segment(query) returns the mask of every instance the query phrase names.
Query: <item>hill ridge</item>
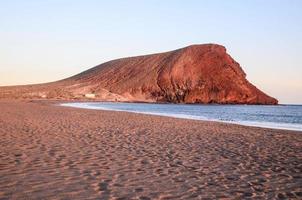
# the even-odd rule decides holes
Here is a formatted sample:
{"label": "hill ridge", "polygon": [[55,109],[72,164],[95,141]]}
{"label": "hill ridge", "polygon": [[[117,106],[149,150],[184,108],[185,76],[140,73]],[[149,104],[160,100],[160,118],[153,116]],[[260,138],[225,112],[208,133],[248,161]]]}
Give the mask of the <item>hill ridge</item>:
{"label": "hill ridge", "polygon": [[246,74],[237,62],[228,54],[224,46],[217,44],[196,44],[182,48],[166,52],[130,57],[121,58],[103,63],[78,74],[65,79],[54,82],[43,84],[25,86],[5,87],[0,87],[0,98],[26,98],[30,99],[35,98],[58,99],[89,99],[107,101],[123,101],[130,102],[134,101],[147,102],[193,103],[247,104],[278,104],[277,100],[269,96],[250,83],[246,78]]}

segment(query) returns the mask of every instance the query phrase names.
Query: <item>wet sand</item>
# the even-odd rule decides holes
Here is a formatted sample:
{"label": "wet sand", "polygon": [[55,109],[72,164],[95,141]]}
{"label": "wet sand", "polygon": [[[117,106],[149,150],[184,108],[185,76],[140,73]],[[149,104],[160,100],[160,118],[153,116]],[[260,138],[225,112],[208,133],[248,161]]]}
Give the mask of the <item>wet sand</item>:
{"label": "wet sand", "polygon": [[288,198],[297,199],[302,199],[302,132],[276,130],[212,122],[207,122],[111,111],[88,110],[56,106],[53,102],[41,101],[26,102],[16,101],[0,101],[0,199],[164,199],[246,199],[250,198],[259,199],[284,199]]}

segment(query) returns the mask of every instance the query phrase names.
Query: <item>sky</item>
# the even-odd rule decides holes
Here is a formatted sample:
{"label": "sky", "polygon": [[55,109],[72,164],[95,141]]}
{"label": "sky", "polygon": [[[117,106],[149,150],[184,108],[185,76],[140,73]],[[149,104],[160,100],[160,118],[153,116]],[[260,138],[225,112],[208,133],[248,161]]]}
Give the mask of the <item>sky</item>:
{"label": "sky", "polygon": [[112,0],[108,1],[96,0],[0,0],[0,86],[38,83],[54,81],[68,77],[107,61],[117,58],[154,53],[172,50],[193,44],[214,43],[223,45],[227,48],[227,52],[238,62],[246,73],[249,81],[268,94],[278,99],[281,104],[302,104],[302,0],[296,0],[196,0],[143,0]]}

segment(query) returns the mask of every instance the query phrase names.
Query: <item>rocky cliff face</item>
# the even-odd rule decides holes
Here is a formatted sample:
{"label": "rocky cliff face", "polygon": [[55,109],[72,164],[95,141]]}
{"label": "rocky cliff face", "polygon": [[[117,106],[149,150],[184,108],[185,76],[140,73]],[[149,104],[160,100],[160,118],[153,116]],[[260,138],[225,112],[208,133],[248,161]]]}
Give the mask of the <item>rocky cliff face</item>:
{"label": "rocky cliff face", "polygon": [[75,99],[92,98],[97,100],[120,101],[164,102],[181,103],[198,103],[245,104],[277,104],[277,100],[267,95],[246,80],[246,75],[238,63],[227,54],[225,47],[213,44],[206,44],[204,45],[194,45],[173,51],[164,53],[113,60],[90,69],[75,76],[56,82],[44,84],[28,86],[4,87],[0,88],[0,98],[12,96],[16,98],[48,98]]}

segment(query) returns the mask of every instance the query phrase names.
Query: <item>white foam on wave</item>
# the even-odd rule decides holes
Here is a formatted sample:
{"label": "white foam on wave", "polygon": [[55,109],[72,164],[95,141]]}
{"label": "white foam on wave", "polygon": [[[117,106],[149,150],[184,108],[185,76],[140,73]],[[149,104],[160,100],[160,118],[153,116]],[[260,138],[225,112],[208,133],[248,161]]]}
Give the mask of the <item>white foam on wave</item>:
{"label": "white foam on wave", "polygon": [[260,127],[265,128],[280,129],[285,130],[302,131],[302,125],[300,124],[281,123],[268,122],[264,122],[248,121],[239,121],[237,122],[235,121],[230,123],[236,124],[248,126]]}
{"label": "white foam on wave", "polygon": [[302,124],[279,123],[272,122],[268,122],[246,121],[229,121],[217,119],[213,119],[202,116],[190,115],[186,114],[172,113],[167,113],[144,111],[126,110],[113,108],[109,108],[105,106],[100,106],[100,104],[96,103],[62,103],[61,106],[73,107],[78,108],[89,109],[102,110],[113,111],[124,112],[135,113],[152,115],[169,117],[185,119],[197,120],[210,121],[221,122],[240,125],[258,127],[264,128],[279,129],[285,130],[302,131]]}

